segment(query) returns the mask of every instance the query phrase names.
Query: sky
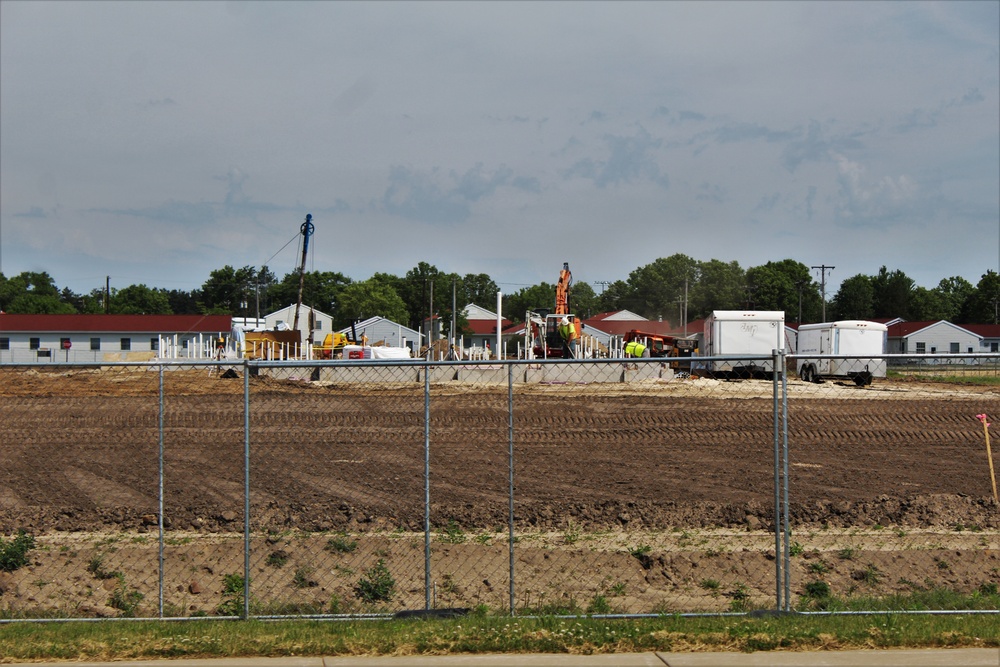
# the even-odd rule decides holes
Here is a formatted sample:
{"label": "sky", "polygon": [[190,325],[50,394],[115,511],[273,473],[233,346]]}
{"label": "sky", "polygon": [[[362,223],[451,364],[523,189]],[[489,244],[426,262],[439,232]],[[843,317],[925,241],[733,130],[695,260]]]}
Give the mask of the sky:
{"label": "sky", "polygon": [[505,294],[542,282],[555,283],[564,262],[596,291],[647,263],[679,253],[701,261],[737,262],[743,269],[789,258],[811,267],[830,297],[848,277],[900,270],[924,288],[958,276],[975,285],[987,270],[1000,270],[1000,1],[944,2],[597,2],[387,2],[91,2],[0,0],[0,272],[48,271],[57,285],[80,293],[135,284],[186,291],[200,288],[214,269],[268,265],[279,279],[299,266],[301,222],[314,216],[306,270],[339,272],[358,282],[378,272],[401,276],[424,261],[446,273],[489,274]]}

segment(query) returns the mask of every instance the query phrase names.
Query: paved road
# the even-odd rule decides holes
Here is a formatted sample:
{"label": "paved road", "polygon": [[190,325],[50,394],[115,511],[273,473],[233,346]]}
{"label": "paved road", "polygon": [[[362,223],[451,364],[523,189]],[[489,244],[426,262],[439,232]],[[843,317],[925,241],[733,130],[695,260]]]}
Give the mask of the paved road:
{"label": "paved road", "polygon": [[656,652],[613,654],[590,656],[559,654],[506,654],[385,657],[305,657],[132,661],[119,661],[108,663],[55,662],[45,663],[15,663],[6,667],[38,667],[42,665],[72,665],[76,667],[230,667],[1000,667],[1000,649],[889,650],[733,653],[662,653]]}

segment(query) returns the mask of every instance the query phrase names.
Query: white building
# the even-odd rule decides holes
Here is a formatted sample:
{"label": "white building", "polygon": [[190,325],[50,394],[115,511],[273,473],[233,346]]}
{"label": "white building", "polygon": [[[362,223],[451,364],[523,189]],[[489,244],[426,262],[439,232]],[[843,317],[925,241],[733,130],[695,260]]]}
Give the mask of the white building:
{"label": "white building", "polygon": [[159,358],[213,358],[219,338],[224,341],[227,354],[234,350],[230,337],[232,318],[228,315],[122,315],[100,314],[22,314],[0,313],[0,362],[83,362],[144,361]]}
{"label": "white building", "polygon": [[424,343],[420,332],[382,317],[376,316],[339,330],[350,338],[356,336],[355,340],[360,340],[363,336],[369,345],[380,343],[390,347],[408,347],[412,353],[417,354]]}
{"label": "white building", "polygon": [[917,355],[948,354],[964,354],[981,352],[981,344],[982,336],[960,326],[941,319],[941,321],[907,322],[897,322],[888,326],[887,352],[891,354],[913,354]]}

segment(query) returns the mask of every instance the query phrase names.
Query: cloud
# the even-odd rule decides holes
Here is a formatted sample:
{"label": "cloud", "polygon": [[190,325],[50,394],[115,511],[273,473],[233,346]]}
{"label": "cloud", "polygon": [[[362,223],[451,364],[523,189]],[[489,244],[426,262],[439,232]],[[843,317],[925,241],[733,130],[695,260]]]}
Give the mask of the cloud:
{"label": "cloud", "polygon": [[866,178],[866,170],[863,165],[840,154],[834,156],[838,171],[837,180],[839,187],[838,193],[839,197],[835,209],[838,220],[852,226],[864,226],[887,221],[896,221],[914,212],[914,205],[919,194],[917,186],[913,179],[905,174],[894,177],[884,176],[873,181]]}
{"label": "cloud", "polygon": [[633,136],[605,135],[603,139],[608,154],[602,159],[586,158],[579,160],[563,172],[565,178],[581,178],[592,181],[600,188],[627,183],[650,182],[663,189],[669,188],[669,180],[666,174],[662,173],[653,153],[661,147],[662,140],[653,138],[646,130],[640,127]]}
{"label": "cloud", "polygon": [[387,213],[410,219],[433,223],[454,224],[468,220],[471,214],[471,204],[493,195],[500,187],[512,185],[521,189],[530,190],[538,187],[536,179],[527,178],[515,178],[511,169],[503,165],[491,172],[487,171],[481,163],[460,174],[452,171],[445,175],[438,169],[422,173],[404,166],[396,165],[390,168],[388,185],[382,197],[382,206]]}
{"label": "cloud", "polygon": [[48,217],[44,210],[41,207],[33,206],[26,211],[13,214],[13,217],[24,218],[44,219]]}

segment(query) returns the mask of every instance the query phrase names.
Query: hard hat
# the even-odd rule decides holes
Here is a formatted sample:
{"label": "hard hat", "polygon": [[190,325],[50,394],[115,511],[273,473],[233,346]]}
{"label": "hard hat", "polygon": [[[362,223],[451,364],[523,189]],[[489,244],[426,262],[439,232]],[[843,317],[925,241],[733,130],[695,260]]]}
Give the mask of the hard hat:
{"label": "hard hat", "polygon": [[563,316],[561,322],[564,326],[565,325],[569,324],[569,320],[567,316]]}

